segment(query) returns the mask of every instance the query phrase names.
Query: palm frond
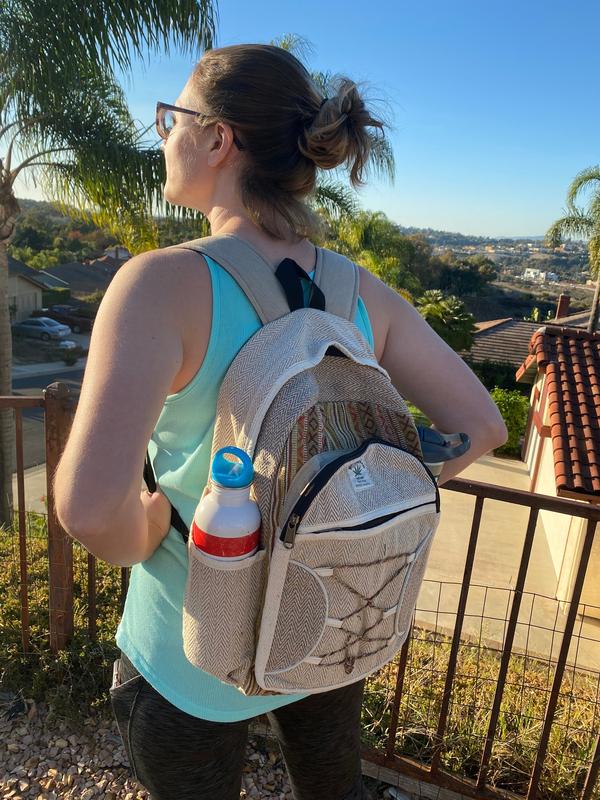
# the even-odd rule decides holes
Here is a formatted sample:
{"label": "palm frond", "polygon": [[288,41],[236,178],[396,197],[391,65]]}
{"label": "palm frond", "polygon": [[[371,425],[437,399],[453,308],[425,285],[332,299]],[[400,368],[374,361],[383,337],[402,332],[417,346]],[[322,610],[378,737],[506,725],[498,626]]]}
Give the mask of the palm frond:
{"label": "palm frond", "polygon": [[376,132],[369,132],[369,137],[371,141],[371,145],[369,161],[369,168],[376,174],[388,179],[393,184],[395,176],[395,160],[391,146],[387,139]]}
{"label": "palm frond", "polygon": [[209,0],[148,0],[144,3],[132,3],[128,0],[113,0],[109,3],[81,3],[77,0],[35,0],[26,3],[19,0],[5,0],[0,6],[0,96],[23,116],[31,115],[30,102],[41,106],[51,92],[75,85],[81,72],[89,69],[113,72],[115,67],[127,72],[136,58],[147,58],[150,54],[164,50],[196,54],[213,46],[218,14],[215,1]]}
{"label": "palm frond", "polygon": [[600,281],[600,232],[590,238],[588,246],[590,276],[592,279]]}
{"label": "palm frond", "polygon": [[334,218],[338,218],[345,215],[351,215],[357,212],[357,202],[354,193],[345,185],[330,179],[319,176],[313,197],[309,199],[310,204],[317,209],[321,209],[325,210],[327,214]]}
{"label": "palm frond", "polygon": [[297,34],[287,33],[270,41],[272,45],[288,51],[302,62],[306,62],[308,58],[314,53],[314,47],[308,38]]}
{"label": "palm frond", "polygon": [[574,208],[569,212],[567,211],[564,216],[553,223],[546,233],[545,240],[546,245],[550,247],[557,247],[565,237],[573,236],[588,238],[593,232],[597,223],[587,214],[581,209]]}
{"label": "palm frond", "polygon": [[567,192],[567,203],[569,207],[574,206],[579,192],[595,182],[599,182],[599,187],[595,187],[600,189],[600,165],[589,167],[579,172],[573,180]]}

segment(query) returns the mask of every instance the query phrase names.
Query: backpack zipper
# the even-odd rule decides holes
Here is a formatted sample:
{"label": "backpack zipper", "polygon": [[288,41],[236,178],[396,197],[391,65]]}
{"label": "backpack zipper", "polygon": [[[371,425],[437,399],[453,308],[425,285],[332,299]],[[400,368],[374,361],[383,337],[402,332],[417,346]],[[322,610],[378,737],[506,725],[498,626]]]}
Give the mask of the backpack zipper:
{"label": "backpack zipper", "polygon": [[[305,513],[315,497],[337,470],[345,463],[353,460],[362,454],[372,444],[377,443],[400,450],[416,457],[408,450],[378,437],[374,437],[364,441],[357,449],[346,453],[325,465],[304,488],[288,517],[280,535],[280,539],[288,549],[293,547],[298,527]],[[419,505],[394,513],[355,527],[331,529],[340,531],[347,530],[357,530],[376,526],[393,517],[419,507]],[[423,465],[435,488],[436,495],[435,499],[436,513],[440,511],[440,502],[439,489],[435,478],[425,463],[417,459]]]}

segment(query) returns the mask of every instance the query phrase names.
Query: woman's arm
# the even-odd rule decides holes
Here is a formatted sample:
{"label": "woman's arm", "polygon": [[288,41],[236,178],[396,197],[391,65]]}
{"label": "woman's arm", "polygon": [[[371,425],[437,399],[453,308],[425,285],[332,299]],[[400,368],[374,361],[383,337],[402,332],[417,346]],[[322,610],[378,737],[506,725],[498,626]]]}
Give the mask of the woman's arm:
{"label": "woman's arm", "polygon": [[[100,306],[94,326],[82,388],[69,439],[54,477],[55,503],[58,517],[65,530],[94,554],[110,563],[126,566],[146,559],[160,542],[160,532],[148,522],[147,509],[140,496],[146,448],[171,386],[183,363],[183,321],[189,314],[190,300],[182,300],[182,287],[190,286],[190,270],[194,271],[194,300],[201,305],[195,312],[211,314],[210,276],[204,260],[193,253],[157,250],[134,257],[122,267],[112,280]],[[198,281],[206,283],[205,290],[196,293]]]}
{"label": "woman's arm", "polygon": [[366,303],[374,333],[375,353],[381,365],[386,369],[395,388],[429,418],[436,429],[444,433],[466,432],[472,441],[467,454],[445,464],[439,479],[439,485],[460,472],[479,457],[507,440],[507,430],[501,415],[487,390],[468,366],[432,328],[412,305],[366,270],[361,267],[361,295]]}

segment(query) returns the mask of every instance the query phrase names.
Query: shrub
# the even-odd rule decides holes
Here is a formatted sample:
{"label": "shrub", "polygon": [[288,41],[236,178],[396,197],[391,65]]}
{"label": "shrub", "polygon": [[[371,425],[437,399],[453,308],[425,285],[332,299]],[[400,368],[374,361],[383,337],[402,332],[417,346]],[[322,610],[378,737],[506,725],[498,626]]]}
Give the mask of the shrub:
{"label": "shrub", "polygon": [[482,361],[475,362],[468,356],[464,356],[463,360],[475,374],[482,384],[491,392],[494,387],[498,387],[511,390],[516,390],[528,397],[531,389],[529,385],[520,384],[516,382],[515,375],[517,370],[513,365],[507,362],[497,362],[486,359]]}
{"label": "shrub", "polygon": [[511,390],[495,387],[490,393],[502,416],[508,430],[508,438],[505,444],[495,450],[494,453],[506,453],[520,456],[520,439],[524,435],[529,409],[529,401],[519,390]]}

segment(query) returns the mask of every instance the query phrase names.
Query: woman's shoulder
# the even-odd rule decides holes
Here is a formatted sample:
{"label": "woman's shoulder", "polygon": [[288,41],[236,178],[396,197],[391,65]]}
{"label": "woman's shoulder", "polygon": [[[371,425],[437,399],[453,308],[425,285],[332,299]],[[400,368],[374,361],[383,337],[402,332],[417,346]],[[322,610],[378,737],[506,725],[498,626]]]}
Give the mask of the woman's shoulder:
{"label": "woman's shoulder", "polygon": [[197,288],[203,293],[210,284],[209,270],[204,256],[198,252],[176,246],[150,250],[137,254],[121,267],[118,274],[124,273],[139,286],[141,294],[157,295],[157,299],[167,301],[172,300],[176,302],[183,301]]}
{"label": "woman's shoulder", "polygon": [[365,268],[357,264],[359,271],[360,282],[359,287],[359,294],[366,308],[374,340],[374,351],[378,361],[382,356],[389,328],[390,294],[391,290],[380,280]]}

